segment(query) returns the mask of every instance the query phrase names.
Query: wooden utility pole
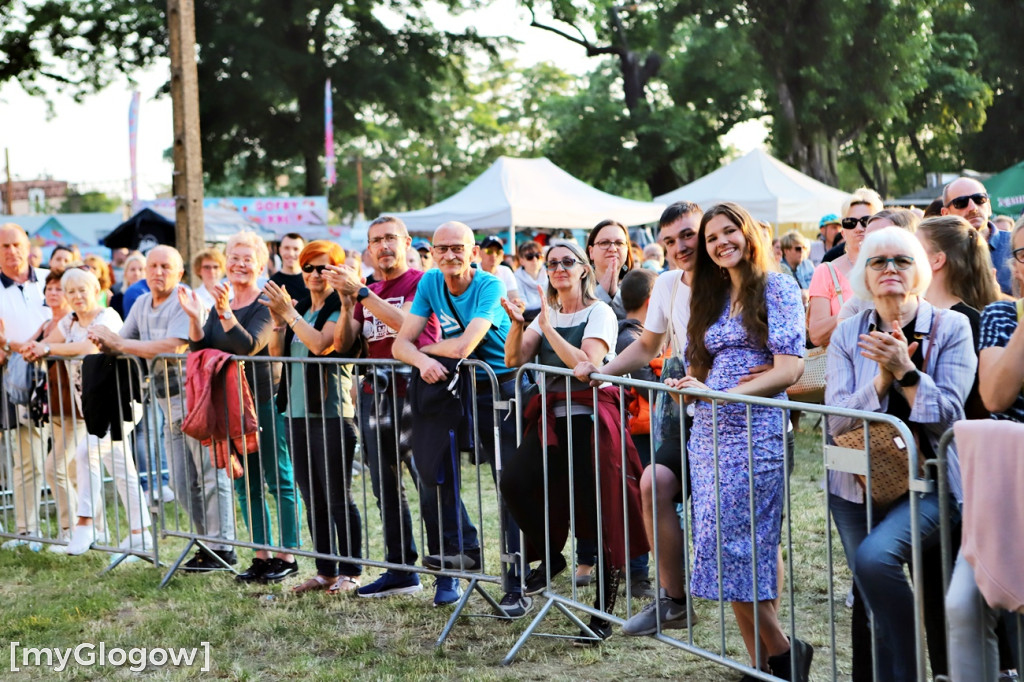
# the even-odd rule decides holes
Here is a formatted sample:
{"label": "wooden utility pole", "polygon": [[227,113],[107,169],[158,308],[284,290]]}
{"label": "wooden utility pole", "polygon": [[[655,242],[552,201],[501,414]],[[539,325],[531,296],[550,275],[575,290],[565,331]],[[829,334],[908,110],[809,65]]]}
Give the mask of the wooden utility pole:
{"label": "wooden utility pole", "polygon": [[[173,188],[176,204],[176,244],[187,268],[193,256],[204,247],[205,239],[200,127],[199,115],[198,82],[195,45],[195,17],[193,0],[168,0],[168,23],[170,39],[171,78],[174,138],[173,143],[174,177]],[[198,273],[192,272],[191,277],[194,286],[198,283]]]}

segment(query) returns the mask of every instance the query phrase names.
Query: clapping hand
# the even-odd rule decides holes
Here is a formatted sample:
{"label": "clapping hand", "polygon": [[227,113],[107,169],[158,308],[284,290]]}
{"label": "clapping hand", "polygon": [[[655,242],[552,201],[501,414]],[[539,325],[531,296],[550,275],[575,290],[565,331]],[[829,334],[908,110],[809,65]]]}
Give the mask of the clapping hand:
{"label": "clapping hand", "polygon": [[204,309],[195,292],[183,286],[178,286],[177,291],[178,301],[183,309],[190,318],[197,321],[201,320]]}

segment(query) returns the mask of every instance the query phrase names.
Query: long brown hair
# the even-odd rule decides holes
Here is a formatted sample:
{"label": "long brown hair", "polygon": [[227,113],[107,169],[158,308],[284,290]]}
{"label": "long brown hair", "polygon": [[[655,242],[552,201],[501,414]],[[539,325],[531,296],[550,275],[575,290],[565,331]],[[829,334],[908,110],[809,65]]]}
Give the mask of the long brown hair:
{"label": "long brown hair", "polygon": [[768,336],[767,308],[765,298],[767,274],[775,270],[771,244],[758,223],[745,209],[733,202],[715,205],[703,214],[698,232],[695,267],[692,276],[692,290],[688,328],[687,358],[690,368],[690,373],[701,381],[705,380],[711,368],[712,358],[705,341],[706,332],[719,318],[730,296],[731,283],[728,271],[717,265],[712,259],[706,245],[706,226],[712,218],[721,215],[740,228],[745,238],[747,249],[746,259],[738,265],[741,275],[741,283],[738,301],[742,314],[742,324],[750,338],[757,345],[766,344]]}
{"label": "long brown hair", "polygon": [[978,311],[1000,298],[1000,291],[992,271],[993,266],[988,246],[971,224],[960,216],[946,215],[924,219],[918,226],[918,231],[934,251],[944,253],[946,257],[945,266],[947,273],[945,280],[951,294]]}

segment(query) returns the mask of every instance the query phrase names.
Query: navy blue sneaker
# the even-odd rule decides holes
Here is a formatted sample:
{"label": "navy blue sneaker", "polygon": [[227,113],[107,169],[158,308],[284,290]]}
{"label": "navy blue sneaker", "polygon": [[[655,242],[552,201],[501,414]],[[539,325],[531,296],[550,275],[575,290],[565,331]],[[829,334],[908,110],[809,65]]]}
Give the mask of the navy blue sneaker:
{"label": "navy blue sneaker", "polygon": [[453,604],[461,598],[462,594],[462,590],[458,579],[444,576],[438,576],[435,581],[434,607]]}
{"label": "navy blue sneaker", "polygon": [[394,595],[414,594],[420,592],[422,588],[418,574],[413,573],[385,571],[378,579],[367,585],[358,588],[356,592],[359,597],[376,598],[382,598]]}

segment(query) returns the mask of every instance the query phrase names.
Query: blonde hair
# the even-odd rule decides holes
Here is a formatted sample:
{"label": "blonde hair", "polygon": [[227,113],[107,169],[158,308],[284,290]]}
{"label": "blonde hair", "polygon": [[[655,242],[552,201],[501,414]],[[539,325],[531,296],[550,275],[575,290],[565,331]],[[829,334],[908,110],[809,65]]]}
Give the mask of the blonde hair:
{"label": "blonde hair", "polygon": [[861,187],[854,191],[843,204],[842,209],[842,214],[845,218],[849,210],[853,205],[862,204],[868,204],[873,214],[883,210],[884,206],[883,202],[879,194],[874,190],[865,187]]}
{"label": "blonde hair", "polygon": [[792,248],[799,245],[808,248],[810,244],[808,239],[799,232],[794,230],[783,235],[780,239],[780,245],[784,250]]}
{"label": "blonde hair", "polygon": [[228,238],[225,248],[225,254],[229,254],[232,248],[239,246],[249,247],[253,249],[257,262],[257,269],[261,270],[267,263],[269,259],[269,251],[264,240],[259,237],[255,232],[246,230],[236,233]]}
{"label": "blonde hair", "polygon": [[192,266],[194,272],[198,273],[202,266],[204,260],[212,260],[216,262],[222,270],[226,270],[226,259],[224,254],[219,248],[213,247],[208,247],[200,251],[193,257]]}
{"label": "blonde hair", "polygon": [[61,277],[61,287],[66,291],[70,286],[79,285],[83,285],[91,286],[96,295],[102,290],[100,282],[97,278],[90,270],[78,267],[69,267]]}

